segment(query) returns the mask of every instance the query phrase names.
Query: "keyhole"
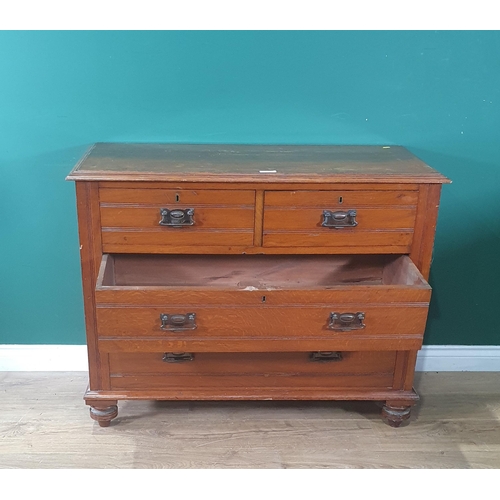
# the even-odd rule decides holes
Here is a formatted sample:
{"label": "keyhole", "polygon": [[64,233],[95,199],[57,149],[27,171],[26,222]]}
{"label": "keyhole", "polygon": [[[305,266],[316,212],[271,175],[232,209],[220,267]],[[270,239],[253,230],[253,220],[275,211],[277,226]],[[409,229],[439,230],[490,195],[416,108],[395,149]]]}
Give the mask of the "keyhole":
{"label": "keyhole", "polygon": [[262,296],[262,303],[265,303],[266,301],[266,296]]}
{"label": "keyhole", "polygon": [[176,193],[175,197],[175,201],[178,202],[180,201],[180,197],[178,193]]}
{"label": "keyhole", "polygon": [[344,197],[340,196],[338,202],[339,200],[339,204],[342,204],[343,202],[343,198]]}

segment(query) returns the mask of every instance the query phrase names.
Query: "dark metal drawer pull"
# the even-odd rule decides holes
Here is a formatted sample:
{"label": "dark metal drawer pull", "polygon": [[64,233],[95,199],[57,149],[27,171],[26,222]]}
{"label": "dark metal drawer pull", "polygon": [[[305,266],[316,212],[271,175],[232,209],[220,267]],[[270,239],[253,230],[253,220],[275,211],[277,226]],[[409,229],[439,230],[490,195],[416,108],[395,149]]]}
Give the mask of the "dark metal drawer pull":
{"label": "dark metal drawer pull", "polygon": [[317,362],[340,361],[342,360],[342,353],[338,351],[319,351],[317,352],[311,352],[309,356],[310,361]]}
{"label": "dark metal drawer pull", "polygon": [[194,208],[180,209],[174,209],[172,210],[164,208],[160,209],[161,220],[159,221],[159,225],[163,226],[174,227],[180,227],[191,226],[195,223],[193,218],[194,214]]}
{"label": "dark metal drawer pull", "polygon": [[356,218],[357,213],[356,210],[341,211],[337,211],[333,212],[329,210],[323,210],[323,221],[321,225],[324,227],[331,228],[339,229],[347,227],[354,227],[358,225]]}
{"label": "dark metal drawer pull", "polygon": [[185,362],[194,360],[194,354],[192,353],[179,353],[169,352],[164,354],[163,359],[164,362],[173,363]]}
{"label": "dark metal drawer pull", "polygon": [[343,313],[331,312],[329,320],[328,329],[332,330],[341,331],[347,331],[363,329],[366,325],[362,322],[365,318],[365,313],[361,312],[353,313]]}
{"label": "dark metal drawer pull", "polygon": [[189,313],[185,314],[160,314],[160,319],[161,323],[160,328],[165,331],[172,331],[176,332],[181,331],[195,330],[197,326],[195,322],[196,317],[196,313]]}

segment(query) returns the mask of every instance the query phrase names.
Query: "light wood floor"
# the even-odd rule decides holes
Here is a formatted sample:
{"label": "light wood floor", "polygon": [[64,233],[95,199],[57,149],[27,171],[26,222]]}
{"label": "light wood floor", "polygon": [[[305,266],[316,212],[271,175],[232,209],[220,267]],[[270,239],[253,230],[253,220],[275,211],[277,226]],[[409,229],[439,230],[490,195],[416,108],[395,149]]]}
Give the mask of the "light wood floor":
{"label": "light wood floor", "polygon": [[88,381],[85,373],[12,373],[0,373],[0,468],[500,468],[500,373],[417,373],[416,387],[421,395],[421,401],[413,412],[410,425],[395,430],[380,420],[376,403],[363,402],[119,402],[119,418],[108,428],[101,428],[90,419],[82,397]]}

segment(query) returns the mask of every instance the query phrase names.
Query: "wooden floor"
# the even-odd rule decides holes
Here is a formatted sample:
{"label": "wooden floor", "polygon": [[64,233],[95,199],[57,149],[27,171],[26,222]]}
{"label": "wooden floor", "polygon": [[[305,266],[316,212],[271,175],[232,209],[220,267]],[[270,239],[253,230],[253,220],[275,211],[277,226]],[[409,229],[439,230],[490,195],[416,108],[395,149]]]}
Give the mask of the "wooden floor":
{"label": "wooden floor", "polygon": [[500,468],[500,373],[417,373],[416,387],[422,400],[413,412],[410,425],[395,430],[379,419],[380,408],[373,402],[119,402],[119,418],[108,428],[101,428],[90,419],[82,398],[87,382],[86,373],[24,373],[0,373],[0,468]]}

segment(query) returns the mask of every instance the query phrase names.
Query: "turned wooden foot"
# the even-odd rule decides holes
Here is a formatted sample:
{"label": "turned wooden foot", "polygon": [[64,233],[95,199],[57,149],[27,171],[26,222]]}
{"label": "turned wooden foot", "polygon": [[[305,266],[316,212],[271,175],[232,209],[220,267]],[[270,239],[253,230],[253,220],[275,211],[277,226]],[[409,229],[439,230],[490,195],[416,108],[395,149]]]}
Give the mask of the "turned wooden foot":
{"label": "turned wooden foot", "polygon": [[118,408],[115,400],[114,405],[107,402],[104,404],[95,404],[91,405],[90,410],[90,415],[93,420],[96,420],[101,427],[108,427],[112,419],[116,417],[118,413]]}
{"label": "turned wooden foot", "polygon": [[382,408],[382,417],[386,423],[392,427],[399,427],[403,421],[409,419],[411,412],[411,406],[404,405],[390,404],[386,403]]}

